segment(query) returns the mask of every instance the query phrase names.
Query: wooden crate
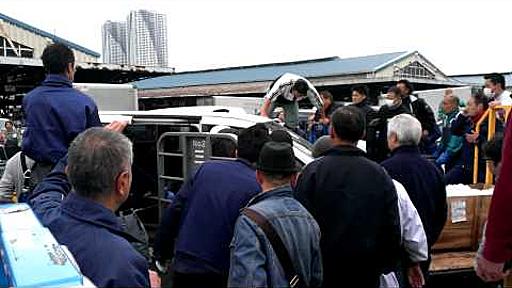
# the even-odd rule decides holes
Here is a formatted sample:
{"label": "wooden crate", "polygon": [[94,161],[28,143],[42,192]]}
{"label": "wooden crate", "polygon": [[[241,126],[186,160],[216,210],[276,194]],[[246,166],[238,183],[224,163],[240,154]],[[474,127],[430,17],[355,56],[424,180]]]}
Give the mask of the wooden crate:
{"label": "wooden crate", "polygon": [[475,252],[448,252],[446,253],[432,254],[432,259],[430,267],[430,271],[434,273],[437,272],[444,272],[454,270],[460,270],[473,269],[474,265],[474,261],[476,254]]}
{"label": "wooden crate", "polygon": [[492,196],[480,196],[480,198],[478,210],[478,227],[477,225],[478,231],[477,230],[478,239],[478,243],[482,239],[484,231],[484,227],[487,221],[491,200]]}
{"label": "wooden crate", "polygon": [[472,251],[476,251],[483,233],[483,227],[486,221],[491,197],[490,195],[480,196],[466,196],[450,197],[447,199],[448,205],[448,217],[444,228],[438,240],[433,247],[433,251],[459,251],[463,250]]}
{"label": "wooden crate", "polygon": [[[444,250],[455,250],[470,249],[474,246],[472,234],[476,233],[476,218],[477,197],[470,196],[468,197],[456,197],[448,198],[448,217],[444,228],[438,240],[432,249],[435,251]],[[464,217],[459,217],[463,215],[453,215],[454,205],[462,205],[466,206],[465,207]]]}

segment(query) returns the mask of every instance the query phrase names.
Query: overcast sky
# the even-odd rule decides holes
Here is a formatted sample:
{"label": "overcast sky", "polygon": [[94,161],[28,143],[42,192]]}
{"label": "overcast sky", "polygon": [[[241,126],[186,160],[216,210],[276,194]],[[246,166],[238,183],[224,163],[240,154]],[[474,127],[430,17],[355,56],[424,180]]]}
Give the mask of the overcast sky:
{"label": "overcast sky", "polygon": [[370,0],[345,1],[295,0],[235,0],[225,1],[203,0],[147,0],[143,1],[135,0],[0,0],[0,12],[36,27],[101,53],[101,25],[107,20],[125,20],[130,10],[143,9],[154,10],[168,15],[169,65],[180,71],[301,60],[333,56],[348,57],[390,52],[418,50],[446,74],[457,74],[512,71],[510,30],[512,1],[486,0],[465,1],[461,0],[410,0],[406,1]]}

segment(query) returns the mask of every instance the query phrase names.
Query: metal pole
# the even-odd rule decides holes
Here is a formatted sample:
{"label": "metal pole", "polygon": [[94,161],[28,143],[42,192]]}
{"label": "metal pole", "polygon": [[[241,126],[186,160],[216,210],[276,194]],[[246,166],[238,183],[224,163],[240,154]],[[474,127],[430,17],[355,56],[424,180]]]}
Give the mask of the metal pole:
{"label": "metal pole", "polygon": [[[473,171],[473,183],[476,184],[478,183],[478,165],[479,159],[478,154],[479,156],[479,150],[478,145],[475,144],[474,154]],[[487,119],[491,110],[492,109],[488,109],[483,115],[476,125],[475,132],[480,133],[481,128],[481,124]]]}
{"label": "metal pole", "polygon": [[[494,109],[490,109],[488,127],[488,133],[487,138],[489,142],[493,137],[494,137],[496,129],[496,113],[497,113]],[[486,165],[486,169],[485,184],[488,185],[492,185],[493,181],[493,175],[489,167],[489,165]]]}

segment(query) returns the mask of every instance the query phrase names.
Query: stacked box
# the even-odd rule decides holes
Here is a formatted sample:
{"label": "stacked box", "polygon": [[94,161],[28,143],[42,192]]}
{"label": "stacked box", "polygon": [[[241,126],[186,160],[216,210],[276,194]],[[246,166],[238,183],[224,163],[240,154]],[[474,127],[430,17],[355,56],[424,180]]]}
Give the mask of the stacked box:
{"label": "stacked box", "polygon": [[28,205],[24,204],[9,204],[0,206],[0,252],[3,269],[0,273],[0,286],[4,287],[8,286],[17,287],[40,287],[57,286],[61,287],[78,286],[82,286],[83,278],[79,271],[71,259],[62,247],[58,243],[48,229],[42,226]]}
{"label": "stacked box", "polygon": [[487,189],[485,190],[463,185],[448,185],[447,191],[448,217],[444,228],[438,240],[433,247],[433,251],[476,251],[483,233],[483,227],[486,222],[489,207],[493,189]]}

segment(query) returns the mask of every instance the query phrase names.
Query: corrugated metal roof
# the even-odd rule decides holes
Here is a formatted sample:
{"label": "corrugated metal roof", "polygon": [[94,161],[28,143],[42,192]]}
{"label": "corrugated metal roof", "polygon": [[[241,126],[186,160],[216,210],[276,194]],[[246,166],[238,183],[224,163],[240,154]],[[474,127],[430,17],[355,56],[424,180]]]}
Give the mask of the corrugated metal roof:
{"label": "corrugated metal roof", "polygon": [[101,55],[97,52],[96,52],[74,43],[39,29],[20,21],[10,17],[1,13],[0,14],[0,19],[10,23],[23,29],[28,30],[43,37],[46,37],[50,39],[55,43],[61,43],[66,45],[74,49],[97,58]]}
{"label": "corrugated metal roof", "polygon": [[307,78],[356,74],[374,72],[378,68],[382,68],[387,64],[411,54],[407,52],[395,52],[368,56],[348,58],[342,59],[338,57],[334,57],[294,62],[268,64],[252,66],[247,66],[208,70],[178,73],[168,76],[157,77],[134,82],[135,86],[140,89],[147,89],[168,88],[192,86],[205,85],[267,81],[273,80],[285,73],[292,73],[300,75]]}
{"label": "corrugated metal roof", "polygon": [[466,76],[449,76],[449,78],[462,83],[473,85],[484,85],[484,80],[483,75],[470,75]]}
{"label": "corrugated metal roof", "polygon": [[[461,75],[456,75],[450,76],[448,77],[456,81],[466,84],[478,86],[483,86],[485,85],[485,81],[484,76],[488,74],[489,73],[483,74]],[[502,74],[505,78],[506,86],[508,87],[512,86],[512,73],[499,73]]]}

